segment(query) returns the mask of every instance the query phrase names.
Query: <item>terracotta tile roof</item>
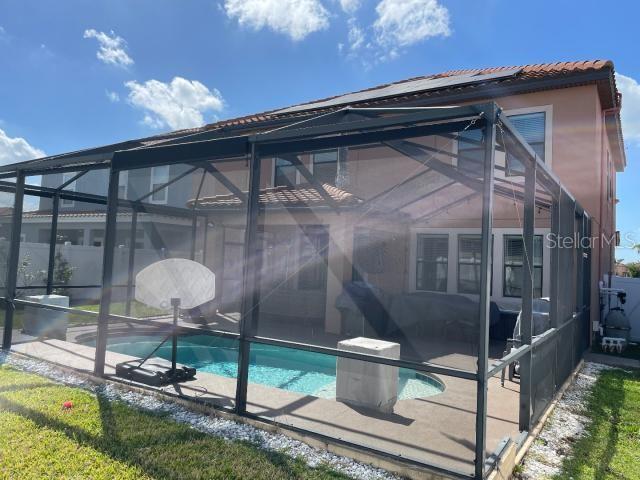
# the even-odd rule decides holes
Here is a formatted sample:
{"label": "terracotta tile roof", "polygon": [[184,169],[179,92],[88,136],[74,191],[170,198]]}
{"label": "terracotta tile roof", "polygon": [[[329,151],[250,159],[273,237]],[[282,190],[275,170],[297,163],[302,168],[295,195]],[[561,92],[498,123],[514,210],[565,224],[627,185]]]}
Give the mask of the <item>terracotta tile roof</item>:
{"label": "terracotta tile roof", "polygon": [[[613,61],[605,60],[590,60],[585,61],[564,62],[483,68],[454,70],[406,79],[358,91],[365,92],[422,79],[435,79],[460,75],[476,74],[481,75],[516,69],[520,69],[519,73],[513,76],[484,81],[478,83],[446,87],[425,91],[419,91],[392,97],[372,99],[351,104],[358,107],[387,106],[403,102],[420,101],[428,101],[434,105],[446,105],[452,103],[451,94],[467,94],[472,100],[479,101],[496,97],[495,91],[492,95],[486,87],[516,85],[526,85],[526,91],[561,88],[553,83],[542,86],[538,80],[566,78],[587,72],[610,71],[610,81],[599,81],[598,86],[603,108],[619,107],[620,99],[615,82]],[[178,130],[138,139],[29,161],[34,164],[50,159],[140,148],[175,141],[189,141],[188,136],[203,133],[230,130],[229,135],[235,135],[231,130],[238,129],[255,129],[251,133],[256,133],[267,127],[266,122],[307,117],[311,113],[327,113],[343,106],[325,108],[319,108],[286,113],[281,111],[283,107],[269,111],[223,120],[195,128]],[[298,105],[308,105],[340,97],[345,93],[336,96],[305,102]],[[595,82],[593,80],[587,81],[576,77],[576,85]]]}
{"label": "terracotta tile roof", "polygon": [[[562,77],[580,73],[607,70],[613,71],[614,67],[613,62],[609,60],[588,60],[590,61],[562,62],[516,66],[508,66],[472,69],[452,70],[440,73],[410,78],[361,90],[357,92],[371,91],[390,86],[423,79],[435,79],[439,78],[473,74],[482,75],[517,69],[521,70],[514,78],[498,79],[479,84],[466,85],[455,87],[446,87],[441,90],[414,93],[394,98],[388,98],[361,102],[353,105],[362,107],[434,96],[441,95],[444,91],[448,92],[466,90],[479,90],[488,83],[501,84],[519,82],[540,79]],[[186,135],[203,131],[245,126],[271,120],[282,118],[293,118],[306,115],[309,111],[277,114],[282,108],[270,111],[224,120],[193,129],[179,131]],[[304,102],[295,106],[316,103],[336,98],[345,94]],[[614,90],[613,95],[617,96],[617,91],[614,80],[613,86]],[[315,110],[320,113],[329,109]]]}
{"label": "terracotta tile roof", "polygon": [[[262,205],[269,205],[274,206],[281,205],[289,207],[303,207],[326,206],[326,202],[317,189],[309,184],[302,184],[295,186],[283,186],[266,188],[261,190],[259,200]],[[201,198],[198,203],[198,208],[213,208],[236,207],[242,204],[241,199],[231,194],[227,194]],[[329,184],[323,184],[324,189],[338,206],[350,206],[362,203],[362,200],[350,193]],[[193,199],[188,202],[188,207],[193,206]]]}

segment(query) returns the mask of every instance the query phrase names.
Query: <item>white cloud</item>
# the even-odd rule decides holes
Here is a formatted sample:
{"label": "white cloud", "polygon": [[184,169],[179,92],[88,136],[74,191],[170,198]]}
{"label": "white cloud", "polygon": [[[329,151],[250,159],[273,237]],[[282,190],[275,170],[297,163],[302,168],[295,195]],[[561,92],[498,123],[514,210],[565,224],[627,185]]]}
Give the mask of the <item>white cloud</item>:
{"label": "white cloud", "polygon": [[8,136],[4,130],[0,129],[0,165],[3,165],[40,158],[45,156],[45,152],[29,144],[24,138]]}
{"label": "white cloud", "polygon": [[449,11],[436,0],[383,0],[376,6],[377,18],[373,26],[376,33],[376,40],[379,45],[387,49],[391,57],[396,56],[400,48],[409,46],[429,37],[442,36],[446,37],[451,34]]}
{"label": "white cloud", "polygon": [[87,29],[84,33],[84,38],[95,38],[99,44],[99,48],[96,54],[97,58],[105,63],[121,67],[126,67],[135,63],[125,50],[126,48],[126,42],[123,38],[116,35],[114,31],[111,31],[110,34],[103,32],[99,32],[94,29]]}
{"label": "white cloud", "polygon": [[237,19],[240,25],[246,25],[256,30],[267,28],[279,33],[287,35],[294,41],[302,40],[312,33],[329,27],[329,13],[319,0],[225,0],[224,9],[227,16],[232,19]]}
{"label": "white cloud", "polygon": [[359,50],[365,43],[366,38],[365,33],[354,18],[350,18],[348,24],[349,24],[348,41],[351,52],[355,52]]}
{"label": "white cloud", "polygon": [[617,73],[616,76],[616,81],[618,88],[622,94],[622,102],[621,117],[624,137],[627,143],[631,143],[640,144],[640,84],[633,78]]}
{"label": "white cloud", "polygon": [[125,86],[129,89],[128,100],[130,104],[145,111],[143,123],[153,128],[162,128],[167,126],[173,129],[180,129],[200,126],[205,123],[204,113],[219,112],[224,108],[224,101],[219,91],[215,89],[211,90],[201,83],[195,80],[191,81],[180,77],[175,77],[169,84],[156,80],[151,80],[141,83],[134,81],[125,82]]}
{"label": "white cloud", "polygon": [[340,5],[343,11],[348,14],[354,14],[360,7],[362,3],[362,0],[339,0]]}
{"label": "white cloud", "polygon": [[110,102],[115,103],[120,101],[120,97],[118,93],[114,91],[112,91],[106,90],[105,93]]}

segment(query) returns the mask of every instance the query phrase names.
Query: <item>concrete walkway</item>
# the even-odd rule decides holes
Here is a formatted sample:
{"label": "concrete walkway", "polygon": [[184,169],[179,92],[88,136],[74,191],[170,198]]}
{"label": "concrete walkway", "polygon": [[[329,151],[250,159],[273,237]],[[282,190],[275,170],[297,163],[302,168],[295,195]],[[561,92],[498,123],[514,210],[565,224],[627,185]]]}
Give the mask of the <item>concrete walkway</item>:
{"label": "concrete walkway", "polygon": [[615,367],[626,368],[636,368],[640,369],[640,360],[605,354],[592,352],[590,351],[585,354],[585,361],[604,364]]}

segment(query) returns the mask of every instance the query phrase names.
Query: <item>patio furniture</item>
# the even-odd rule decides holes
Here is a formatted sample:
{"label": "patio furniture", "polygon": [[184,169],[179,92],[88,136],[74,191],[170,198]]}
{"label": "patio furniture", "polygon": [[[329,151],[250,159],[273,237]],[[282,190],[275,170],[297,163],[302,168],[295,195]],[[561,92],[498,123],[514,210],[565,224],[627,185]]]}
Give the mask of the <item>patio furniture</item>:
{"label": "patio furniture", "polygon": [[[550,302],[548,298],[538,298],[532,300],[532,333],[533,339],[546,331],[551,327],[549,314],[550,308]],[[517,319],[512,338],[507,339],[507,344],[503,353],[503,357],[507,355],[513,350],[521,346],[521,323],[522,309]],[[513,379],[518,373],[519,362],[511,362],[507,368],[509,381],[513,381]],[[501,385],[504,386],[505,378],[505,368],[501,373]]]}

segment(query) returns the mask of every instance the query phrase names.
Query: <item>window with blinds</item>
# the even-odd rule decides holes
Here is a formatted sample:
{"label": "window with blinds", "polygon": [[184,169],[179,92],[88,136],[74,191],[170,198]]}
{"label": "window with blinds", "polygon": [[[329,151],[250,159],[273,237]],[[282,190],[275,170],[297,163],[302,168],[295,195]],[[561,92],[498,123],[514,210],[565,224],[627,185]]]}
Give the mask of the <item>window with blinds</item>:
{"label": "window with blinds", "polygon": [[419,290],[446,292],[447,288],[448,252],[448,235],[419,234],[417,239],[416,276],[416,289]]}
{"label": "window with blinds", "polygon": [[[503,295],[506,297],[522,297],[523,276],[526,270],[524,268],[525,256],[523,240],[521,235],[504,235],[504,262],[503,285]],[[542,259],[543,239],[542,235],[536,235],[534,238],[534,246],[532,258],[528,254],[527,257],[532,261],[533,267],[533,294],[534,298],[542,298],[543,257]]]}
{"label": "window with blinds", "polygon": [[524,138],[543,161],[545,160],[545,136],[546,112],[539,112],[535,113],[531,113],[507,116],[516,129]]}
{"label": "window with blinds", "polygon": [[484,148],[482,144],[482,130],[478,129],[461,132],[458,138],[458,158],[457,162],[458,170],[468,175],[475,177],[483,177],[484,159]]}
{"label": "window with blinds", "polygon": [[481,235],[459,235],[458,240],[458,293],[476,294],[480,293],[481,265],[481,249],[482,239]]}
{"label": "window with blinds", "polygon": [[[541,160],[545,161],[546,112],[537,112],[535,113],[512,115],[508,117],[516,129],[524,138]],[[509,152],[507,152],[506,165],[507,171],[507,175],[521,175],[525,170],[522,162]]]}

